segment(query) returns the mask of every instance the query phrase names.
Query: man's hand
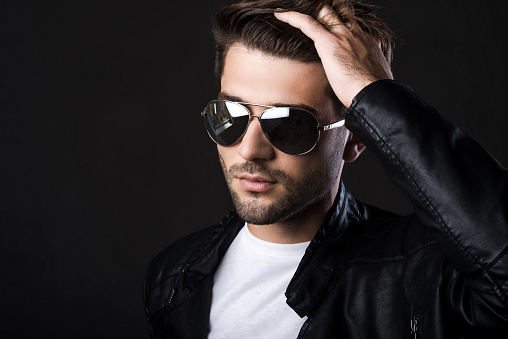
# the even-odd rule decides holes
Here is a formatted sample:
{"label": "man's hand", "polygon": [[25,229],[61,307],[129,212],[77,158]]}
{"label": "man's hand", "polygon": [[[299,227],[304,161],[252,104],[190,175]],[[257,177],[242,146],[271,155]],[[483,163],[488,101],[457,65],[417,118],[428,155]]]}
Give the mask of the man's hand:
{"label": "man's hand", "polygon": [[[383,79],[392,79],[390,67],[381,50],[380,43],[373,37],[362,30],[356,22],[348,23],[342,23],[330,6],[325,5],[319,14],[319,21],[307,15],[297,12],[276,12],[275,17],[299,29],[306,35],[313,40],[317,51],[320,57],[330,85],[341,102],[349,108],[354,97],[365,87],[371,83]],[[324,27],[323,22],[329,29]]]}

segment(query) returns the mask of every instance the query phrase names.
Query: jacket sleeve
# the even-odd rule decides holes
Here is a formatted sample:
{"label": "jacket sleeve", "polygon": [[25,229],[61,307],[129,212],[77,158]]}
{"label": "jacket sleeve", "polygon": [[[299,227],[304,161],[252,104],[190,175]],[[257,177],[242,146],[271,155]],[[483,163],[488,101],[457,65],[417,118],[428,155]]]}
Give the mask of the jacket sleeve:
{"label": "jacket sleeve", "polygon": [[475,141],[445,119],[425,103],[407,86],[392,80],[382,80],[367,86],[355,98],[346,116],[346,127],[362,141],[379,159],[393,181],[410,200],[420,221],[432,229],[434,236],[454,269],[459,273],[457,281],[448,282],[447,291],[450,307],[458,317],[470,324],[485,327],[508,328],[508,174],[506,169]]}

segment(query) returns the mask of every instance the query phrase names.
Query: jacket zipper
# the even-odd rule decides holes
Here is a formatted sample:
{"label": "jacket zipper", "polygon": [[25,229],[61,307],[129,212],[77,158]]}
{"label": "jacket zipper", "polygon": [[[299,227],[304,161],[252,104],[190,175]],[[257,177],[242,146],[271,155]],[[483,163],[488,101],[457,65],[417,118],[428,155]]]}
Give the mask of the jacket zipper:
{"label": "jacket zipper", "polygon": [[170,296],[167,303],[168,305],[171,304],[172,301],[174,296],[181,276],[185,275],[186,270],[187,270],[190,265],[189,262],[178,275],[173,288],[170,294]]}
{"label": "jacket zipper", "polygon": [[413,311],[413,312],[410,324],[411,328],[411,338],[414,339],[419,339],[420,337],[420,331],[421,325],[420,320],[420,316],[419,312],[415,311]]}

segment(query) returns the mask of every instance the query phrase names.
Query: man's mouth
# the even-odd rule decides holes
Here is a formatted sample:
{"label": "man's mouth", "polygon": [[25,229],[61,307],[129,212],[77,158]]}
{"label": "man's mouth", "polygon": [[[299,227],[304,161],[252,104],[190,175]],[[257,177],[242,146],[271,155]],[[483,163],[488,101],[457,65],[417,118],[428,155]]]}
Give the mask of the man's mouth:
{"label": "man's mouth", "polygon": [[260,175],[244,173],[237,177],[242,188],[248,191],[257,192],[265,192],[273,188],[277,183],[277,181],[273,179]]}

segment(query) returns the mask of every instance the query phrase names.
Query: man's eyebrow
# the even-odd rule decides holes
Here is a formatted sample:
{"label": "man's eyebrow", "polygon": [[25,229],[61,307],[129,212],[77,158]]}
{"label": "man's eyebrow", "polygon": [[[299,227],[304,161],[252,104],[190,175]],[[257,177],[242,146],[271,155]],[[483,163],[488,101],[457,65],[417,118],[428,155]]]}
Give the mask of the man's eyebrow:
{"label": "man's eyebrow", "polygon": [[220,92],[217,97],[217,99],[221,100],[225,100],[239,102],[244,102],[244,100],[242,98],[235,96],[228,94],[230,93],[224,92]]}
{"label": "man's eyebrow", "polygon": [[[279,103],[270,103],[265,106],[286,107],[297,108],[309,111],[310,112],[314,115],[319,115],[322,113],[321,112],[314,108],[305,104],[299,104]],[[218,95],[217,99],[222,100],[227,100],[237,102],[242,102],[249,103],[240,97],[232,95],[226,92],[220,92]],[[258,104],[256,103],[250,103],[253,104]]]}

